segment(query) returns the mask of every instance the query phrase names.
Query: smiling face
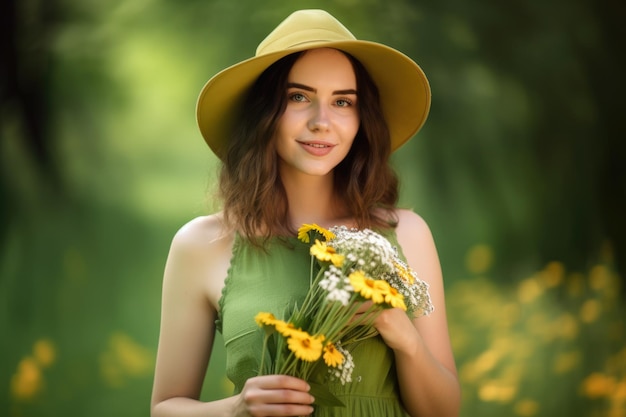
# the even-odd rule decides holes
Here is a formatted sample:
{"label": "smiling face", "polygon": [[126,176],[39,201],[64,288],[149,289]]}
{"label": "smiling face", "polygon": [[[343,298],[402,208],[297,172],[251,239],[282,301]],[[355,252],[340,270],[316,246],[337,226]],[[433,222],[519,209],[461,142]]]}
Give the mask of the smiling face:
{"label": "smiling face", "polygon": [[351,147],[359,127],[359,115],[357,99],[357,82],[351,62],[343,53],[333,49],[316,49],[305,52],[296,62],[289,73],[286,92],[287,100],[286,108],[278,123],[275,140],[281,175],[300,174],[323,176],[328,174],[345,158]]}

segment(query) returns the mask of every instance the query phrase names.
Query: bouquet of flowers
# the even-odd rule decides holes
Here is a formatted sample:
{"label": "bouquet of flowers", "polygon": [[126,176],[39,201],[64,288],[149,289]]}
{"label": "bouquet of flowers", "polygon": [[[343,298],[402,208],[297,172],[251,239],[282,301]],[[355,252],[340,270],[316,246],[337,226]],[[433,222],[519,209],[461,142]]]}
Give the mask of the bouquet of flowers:
{"label": "bouquet of flowers", "polygon": [[[305,243],[311,243],[310,287],[301,305],[296,305],[285,320],[279,319],[271,312],[259,312],[255,318],[256,323],[265,330],[262,358],[259,374],[287,374],[307,380],[318,403],[329,405],[342,405],[339,401],[326,390],[323,384],[310,380],[313,371],[319,367],[327,367],[329,379],[339,379],[342,384],[350,383],[354,362],[347,347],[352,343],[375,335],[376,331],[371,325],[378,314],[385,308],[402,308],[412,317],[429,314],[433,309],[428,291],[428,284],[418,278],[415,273],[399,256],[397,251],[385,237],[369,229],[360,230],[350,229],[344,226],[325,229],[313,224],[304,224],[298,231],[298,239]],[[355,314],[365,303],[371,301],[366,311],[355,318]],[[316,263],[319,267],[316,273]]]}

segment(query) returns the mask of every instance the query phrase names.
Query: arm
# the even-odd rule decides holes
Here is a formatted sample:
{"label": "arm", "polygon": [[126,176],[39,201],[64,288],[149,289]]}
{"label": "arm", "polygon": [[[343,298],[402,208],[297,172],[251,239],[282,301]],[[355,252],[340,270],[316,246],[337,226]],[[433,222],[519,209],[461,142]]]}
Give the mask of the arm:
{"label": "arm", "polygon": [[400,392],[405,407],[411,416],[415,417],[438,416],[436,417],[458,416],[460,407],[460,390],[455,363],[449,339],[445,305],[443,279],[436,248],[429,228],[421,217],[410,211],[398,210],[399,222],[397,233],[398,239],[409,264],[416,272],[419,278],[430,284],[430,295],[435,308],[431,315],[410,320],[404,312],[398,309],[385,310],[376,320],[375,325],[385,341],[394,352]]}
{"label": "arm", "polygon": [[268,416],[284,416],[305,415],[312,412],[310,405],[314,399],[308,394],[308,385],[300,379],[276,375],[253,378],[247,382],[241,394],[212,402],[201,402],[199,398],[214,339],[217,301],[220,297],[230,260],[232,248],[232,234],[224,234],[219,218],[215,215],[194,220],[183,227],[173,239],[164,274],[160,333],[151,406],[151,417]]}

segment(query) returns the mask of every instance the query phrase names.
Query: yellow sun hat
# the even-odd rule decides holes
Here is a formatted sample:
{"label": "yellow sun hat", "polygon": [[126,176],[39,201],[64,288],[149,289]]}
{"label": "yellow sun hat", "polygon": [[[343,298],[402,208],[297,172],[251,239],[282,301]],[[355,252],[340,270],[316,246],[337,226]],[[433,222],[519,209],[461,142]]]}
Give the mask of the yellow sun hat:
{"label": "yellow sun hat", "polygon": [[362,63],[379,89],[382,110],[390,132],[392,151],[397,149],[412,137],[424,124],[430,110],[431,94],[429,83],[422,69],[408,56],[383,44],[356,39],[348,29],[330,14],[322,10],[300,10],[291,14],[272,31],[258,46],[255,56],[224,69],[209,80],[200,92],[196,108],[197,122],[203,137],[214,153],[221,159],[233,129],[236,115],[248,90],[264,70],[283,57],[296,52],[317,48],[334,48],[350,54]]}

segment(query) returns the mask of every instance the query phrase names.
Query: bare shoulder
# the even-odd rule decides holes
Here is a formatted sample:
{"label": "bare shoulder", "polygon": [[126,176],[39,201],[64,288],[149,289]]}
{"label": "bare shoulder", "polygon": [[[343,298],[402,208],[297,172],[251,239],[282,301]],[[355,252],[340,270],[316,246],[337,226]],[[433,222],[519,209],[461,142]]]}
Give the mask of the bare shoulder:
{"label": "bare shoulder", "polygon": [[173,240],[172,245],[185,250],[203,250],[212,245],[232,238],[232,233],[229,233],[222,220],[221,213],[198,217],[190,221],[181,227],[175,235]]}
{"label": "bare shoulder", "polygon": [[396,230],[399,242],[402,244],[403,242],[415,244],[419,241],[427,242],[432,240],[432,234],[429,226],[423,218],[412,210],[404,209],[397,209],[395,212],[398,220],[398,224]]}
{"label": "bare shoulder", "polygon": [[211,215],[198,217],[190,221],[181,227],[174,236],[171,246],[166,267],[166,279],[185,280],[195,288],[200,288],[215,308],[217,305],[230,262],[234,233],[226,227],[222,220],[222,215],[220,213]]}
{"label": "bare shoulder", "polygon": [[419,215],[411,210],[403,209],[399,209],[395,211],[399,223],[396,228],[396,233],[398,240],[403,252],[412,268],[417,271],[420,277],[428,282],[433,283],[441,280],[441,273],[438,254],[430,228],[424,219]]}

